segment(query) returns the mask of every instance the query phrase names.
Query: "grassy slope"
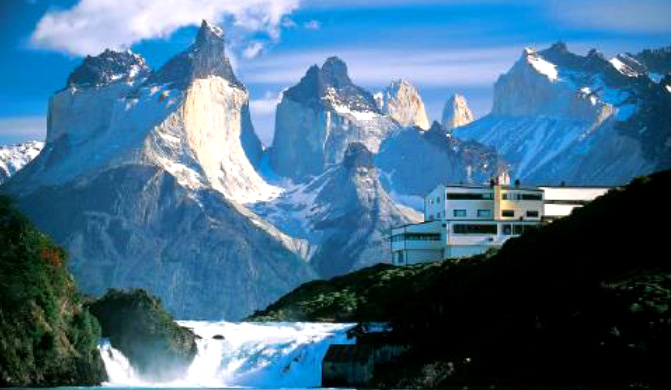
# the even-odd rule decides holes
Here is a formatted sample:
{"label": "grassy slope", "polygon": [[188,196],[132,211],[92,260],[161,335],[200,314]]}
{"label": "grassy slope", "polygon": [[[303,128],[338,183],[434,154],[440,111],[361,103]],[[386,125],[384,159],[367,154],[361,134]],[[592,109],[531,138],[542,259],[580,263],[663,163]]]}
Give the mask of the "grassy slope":
{"label": "grassy slope", "polygon": [[81,297],[70,274],[66,270],[66,256],[64,251],[39,231],[12,206],[7,198],[0,196],[0,386],[32,386],[87,385],[98,384],[107,378],[97,348],[100,331],[97,321],[82,307]]}
{"label": "grassy slope", "polygon": [[257,319],[363,320],[394,321],[397,333],[418,350],[399,366],[379,371],[376,386],[423,386],[434,387],[469,384],[580,386],[617,388],[639,383],[664,388],[671,383],[665,373],[671,362],[667,351],[671,349],[671,267],[668,248],[671,214],[668,195],[671,188],[671,170],[634,181],[623,190],[614,190],[566,218],[510,241],[497,253],[488,258],[483,256],[458,264],[445,263],[392,269],[386,266],[373,267],[325,282],[315,282],[302,286],[252,318]]}

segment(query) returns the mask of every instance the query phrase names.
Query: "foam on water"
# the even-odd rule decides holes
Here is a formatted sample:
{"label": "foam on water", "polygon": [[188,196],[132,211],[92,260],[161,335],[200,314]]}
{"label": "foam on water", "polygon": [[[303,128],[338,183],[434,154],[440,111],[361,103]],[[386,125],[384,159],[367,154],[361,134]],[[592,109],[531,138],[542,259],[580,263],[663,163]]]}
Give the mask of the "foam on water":
{"label": "foam on water", "polygon": [[154,383],[143,381],[122,353],[116,350],[104,339],[99,348],[110,380],[104,385],[116,387],[132,386],[153,387],[222,387],[301,388],[318,387],[321,382],[321,362],[330,344],[353,344],[356,340],[347,338],[346,331],[355,324],[296,323],[235,323],[223,322],[179,321],[180,325],[190,328],[201,338],[197,340],[198,352],[185,378],[169,383]]}

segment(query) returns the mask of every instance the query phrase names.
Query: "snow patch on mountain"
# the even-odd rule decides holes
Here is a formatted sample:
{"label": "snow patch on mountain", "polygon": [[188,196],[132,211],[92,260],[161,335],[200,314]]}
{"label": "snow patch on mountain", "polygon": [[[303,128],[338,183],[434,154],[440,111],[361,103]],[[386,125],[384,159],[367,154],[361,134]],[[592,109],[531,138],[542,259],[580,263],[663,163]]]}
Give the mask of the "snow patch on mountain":
{"label": "snow patch on mountain", "polygon": [[30,162],[40,153],[44,146],[44,142],[36,141],[31,141],[13,145],[0,145],[0,185]]}
{"label": "snow patch on mountain", "polygon": [[375,166],[372,153],[362,144],[352,142],[346,151],[343,161],[330,167],[322,174],[307,182],[295,185],[272,202],[261,202],[253,206],[253,210],[289,235],[306,239],[310,243],[309,260],[322,277],[331,277],[380,262],[387,262],[390,257],[389,246],[386,237],[391,227],[421,220],[421,215],[415,211],[395,203],[380,183],[379,172]]}

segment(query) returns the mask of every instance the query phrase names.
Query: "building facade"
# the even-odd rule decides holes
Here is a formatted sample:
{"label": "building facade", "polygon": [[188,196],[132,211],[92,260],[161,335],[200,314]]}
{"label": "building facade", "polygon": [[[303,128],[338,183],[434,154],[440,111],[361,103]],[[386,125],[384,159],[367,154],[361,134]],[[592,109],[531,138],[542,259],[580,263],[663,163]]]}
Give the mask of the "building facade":
{"label": "building facade", "polygon": [[608,188],[542,187],[536,188],[494,184],[490,186],[448,186],[440,184],[425,197],[424,212],[424,223],[407,225],[392,229],[391,236],[392,265],[407,265],[475,255],[500,246],[512,237],[519,236],[526,230],[567,215],[575,208],[583,205],[606,192]]}

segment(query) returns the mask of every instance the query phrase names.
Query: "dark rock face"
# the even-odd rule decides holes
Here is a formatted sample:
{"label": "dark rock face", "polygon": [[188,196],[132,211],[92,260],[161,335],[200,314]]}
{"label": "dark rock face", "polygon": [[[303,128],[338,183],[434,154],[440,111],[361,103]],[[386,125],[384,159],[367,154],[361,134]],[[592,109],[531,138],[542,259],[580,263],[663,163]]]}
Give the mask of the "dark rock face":
{"label": "dark rock face", "polygon": [[111,345],[123,353],[144,379],[164,382],[180,378],[185,375],[197,352],[196,337],[193,332],[176,324],[170,314],[162,309],[160,299],[151,296],[143,289],[128,291],[110,290],[106,295],[89,305],[91,312],[101,323],[103,337],[109,338]]}
{"label": "dark rock face", "polygon": [[505,164],[493,148],[484,145],[478,142],[462,140],[453,136],[435,121],[428,131],[417,129],[403,131],[388,139],[381,145],[380,152],[375,158],[378,166],[383,173],[383,179],[389,181],[388,186],[400,193],[422,197],[440,183],[448,183],[479,184],[488,183],[491,178],[497,176],[500,171],[505,170]]}
{"label": "dark rock face", "polygon": [[671,46],[667,46],[659,49],[647,49],[633,55],[629,54],[646,67],[649,72],[657,73],[663,75],[671,73]]}
{"label": "dark rock face", "polygon": [[72,72],[68,78],[67,83],[67,87],[75,87],[82,88],[99,86],[118,81],[130,81],[134,79],[148,76],[151,71],[142,57],[129,51],[125,52],[116,52],[108,49],[97,56],[87,56],[81,65]]}
{"label": "dark rock face", "polygon": [[644,154],[653,165],[655,170],[671,169],[671,74],[667,74],[658,84],[649,84],[646,88],[642,88],[639,96],[640,108],[631,118],[616,125],[617,130],[629,137],[639,140]]}
{"label": "dark rock face", "polygon": [[352,142],[346,151],[343,162],[338,166],[328,171],[313,184],[322,187],[315,199],[315,207],[318,211],[312,218],[313,228],[324,236],[310,262],[322,277],[327,278],[344,274],[353,270],[374,264],[388,261],[391,255],[386,237],[391,228],[412,222],[408,216],[395,204],[380,183],[379,173],[373,162],[373,155],[364,145]]}
{"label": "dark rock face", "polygon": [[344,156],[343,163],[344,167],[350,169],[358,167],[370,168],[374,168],[373,154],[362,144],[358,143],[351,143],[346,151]]}
{"label": "dark rock face", "polygon": [[172,58],[147,81],[150,84],[170,84],[175,87],[182,89],[186,88],[191,80],[211,76],[219,76],[227,80],[233,85],[245,88],[235,75],[229,60],[225,54],[225,40],[223,31],[219,28],[210,24],[204,20],[201,25],[195,43],[185,51]]}
{"label": "dark rock face", "polygon": [[[324,107],[329,108],[334,102],[346,106],[351,109],[361,111],[380,112],[371,93],[353,83],[348,74],[347,66],[339,57],[329,57],[320,69],[316,64],[309,68],[306,74],[297,85],[288,89],[284,95],[287,99],[310,106]],[[331,99],[326,99],[332,91]]]}
{"label": "dark rock face", "polygon": [[100,335],[99,322],[81,305],[82,298],[71,276],[66,269],[66,253],[46,236],[35,229],[9,202],[7,198],[0,196],[0,387],[85,386],[97,385],[108,379],[97,347]]}

